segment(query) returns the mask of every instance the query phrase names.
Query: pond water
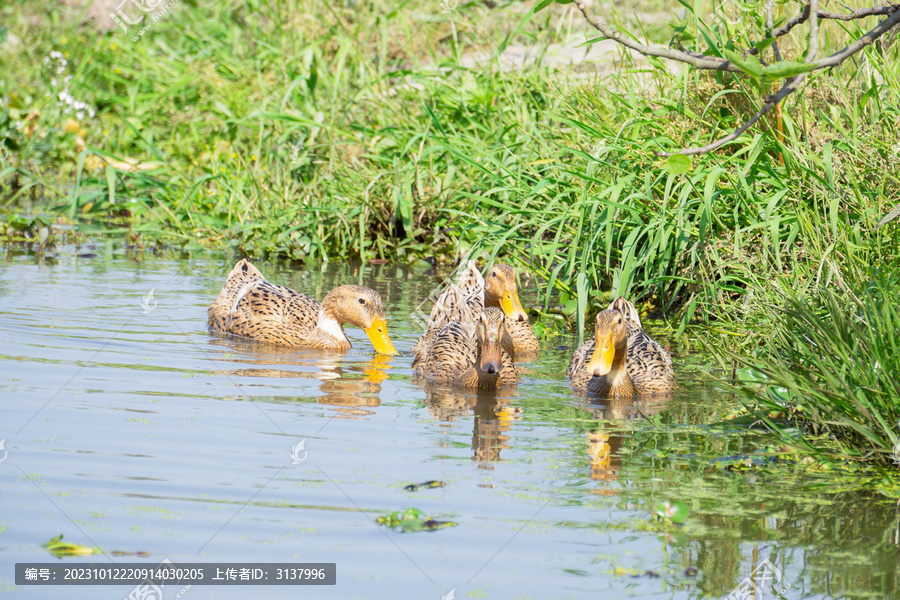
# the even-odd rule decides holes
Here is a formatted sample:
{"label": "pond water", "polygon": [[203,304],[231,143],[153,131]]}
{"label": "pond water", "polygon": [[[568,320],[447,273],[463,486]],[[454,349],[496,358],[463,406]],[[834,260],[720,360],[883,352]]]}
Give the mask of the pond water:
{"label": "pond water", "polygon": [[[335,562],[336,586],[294,588],[194,586],[188,590],[166,589],[166,598],[302,597],[307,598],[440,598],[453,590],[456,598],[687,598],[740,596],[759,584],[765,598],[890,597],[898,588],[898,515],[895,501],[835,483],[827,470],[733,468],[759,447],[746,433],[707,426],[732,410],[735,402],[695,374],[690,357],[676,352],[677,395],[664,405],[612,406],[580,400],[569,394],[564,373],[573,340],[556,338],[535,363],[522,366],[523,382],[516,390],[495,395],[426,391],[412,379],[409,352],[422,327],[411,315],[441,281],[431,270],[384,265],[331,264],[319,270],[294,271],[283,265],[256,263],[268,278],[320,298],[343,282],[368,285],[381,292],[398,357],[376,357],[363,331],[347,327],[354,348],[344,355],[267,347],[206,335],[206,310],[235,260],[217,257],[183,259],[133,255],[118,245],[101,243],[94,247],[60,247],[51,259],[13,252],[0,270],[0,334],[3,460],[0,466],[0,590],[20,598],[125,598],[132,586],[55,588],[14,585],[13,563],[56,561],[41,545],[55,536],[104,551],[93,557],[63,558],[61,562]],[[395,532],[375,523],[378,516],[410,507],[457,526],[416,533]],[[652,519],[658,502],[681,502],[691,510],[681,526]],[[403,487],[433,479],[446,486],[409,492]],[[534,287],[522,290],[524,304],[538,297]]]}

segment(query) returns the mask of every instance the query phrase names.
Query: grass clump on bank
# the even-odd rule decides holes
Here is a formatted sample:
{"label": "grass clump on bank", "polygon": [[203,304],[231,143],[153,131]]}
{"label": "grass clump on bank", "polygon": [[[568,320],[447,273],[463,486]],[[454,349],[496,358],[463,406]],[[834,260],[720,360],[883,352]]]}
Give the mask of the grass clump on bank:
{"label": "grass clump on bank", "polygon": [[[744,364],[764,376],[761,380],[742,383],[738,388],[745,399],[758,408],[757,414],[786,441],[821,455],[840,455],[846,459],[870,462],[893,468],[900,466],[900,356],[900,311],[895,300],[900,277],[895,273],[891,278],[880,274],[855,290],[833,291],[823,287],[806,296],[790,295],[782,307],[774,309],[774,325],[766,355],[741,359]],[[807,435],[800,436],[789,426],[799,426]]]}

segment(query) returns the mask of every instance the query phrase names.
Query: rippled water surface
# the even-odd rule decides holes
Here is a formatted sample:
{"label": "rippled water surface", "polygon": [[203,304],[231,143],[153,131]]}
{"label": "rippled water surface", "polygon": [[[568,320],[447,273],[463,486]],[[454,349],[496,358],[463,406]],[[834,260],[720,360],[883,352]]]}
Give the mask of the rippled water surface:
{"label": "rippled water surface", "polygon": [[[53,537],[102,549],[97,562],[336,562],[337,585],[329,587],[191,587],[182,597],[440,598],[454,588],[456,598],[726,597],[743,582],[762,586],[767,597],[893,596],[897,588],[897,512],[876,495],[830,489],[827,472],[802,481],[723,467],[736,455],[753,452],[740,435],[704,426],[720,417],[730,401],[693,376],[686,357],[675,354],[680,391],[666,405],[608,406],[580,401],[570,394],[563,378],[572,340],[556,339],[536,363],[522,366],[523,382],[516,390],[496,395],[426,391],[412,380],[409,351],[422,327],[411,315],[440,281],[430,270],[381,265],[331,265],[319,270],[291,270],[283,265],[257,264],[268,278],[321,299],[334,285],[360,283],[378,289],[385,302],[390,332],[400,357],[376,357],[363,331],[347,327],[354,348],[345,355],[267,347],[206,335],[206,309],[234,261],[222,258],[172,259],[130,256],[113,245],[63,249],[47,260],[30,255],[11,255],[0,269],[0,334],[3,460],[0,466],[0,590],[22,598],[125,598],[130,587],[15,587],[13,563],[56,561],[41,545]],[[374,523],[381,514],[410,507],[457,525],[432,532],[398,533]],[[692,511],[681,527],[651,520],[657,502],[683,501]],[[744,580],[767,558],[777,569],[778,578]],[[440,479],[446,487],[409,492],[404,485]],[[305,460],[294,465],[291,448],[304,439]],[[538,298],[535,289],[523,289],[524,302]]]}

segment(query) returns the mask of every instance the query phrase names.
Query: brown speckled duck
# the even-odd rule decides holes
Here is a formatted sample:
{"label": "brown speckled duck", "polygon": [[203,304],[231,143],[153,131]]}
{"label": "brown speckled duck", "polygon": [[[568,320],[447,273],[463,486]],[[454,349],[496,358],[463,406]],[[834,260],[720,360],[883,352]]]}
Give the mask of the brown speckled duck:
{"label": "brown speckled duck", "polygon": [[[486,307],[500,308],[506,317],[506,327],[512,341],[511,353],[520,358],[536,358],[539,348],[539,343],[528,322],[526,314],[520,302],[517,291],[515,272],[510,266],[501,264],[493,266],[483,278],[473,260],[469,261],[466,268],[461,274],[457,284],[448,285],[432,309],[428,331],[413,350],[414,355],[424,339],[451,321],[473,322]],[[446,293],[453,288],[456,289],[450,294]]]}
{"label": "brown speckled duck", "polygon": [[668,353],[642,330],[639,316],[634,306],[620,296],[604,311],[597,315],[594,338],[581,345],[575,352],[567,371],[571,386],[575,391],[605,397],[616,397],[668,393],[674,389],[674,373],[672,360]]}
{"label": "brown speckled duck", "polygon": [[484,307],[498,307],[503,311],[507,319],[507,329],[513,342],[513,350],[516,355],[536,355],[540,348],[538,341],[529,324],[527,315],[522,306],[517,293],[516,276],[513,268],[504,264],[497,264],[490,269],[484,279]]}
{"label": "brown speckled duck", "polygon": [[[493,389],[512,386],[519,380],[516,369],[508,352],[512,345],[506,326],[506,319],[502,311],[496,308],[486,308],[473,321],[452,321],[438,330],[431,327],[417,345],[418,350],[414,354],[413,367],[417,375],[437,383],[472,389]],[[451,288],[444,293],[461,296],[459,291]]]}
{"label": "brown speckled duck", "polygon": [[346,322],[364,329],[378,353],[392,355],[397,353],[388,335],[382,302],[378,293],[366,287],[353,285],[339,286],[328,293],[321,303],[310,297],[286,287],[268,282],[256,267],[246,260],[241,260],[232,269],[222,290],[208,309],[208,323],[210,331],[226,333],[284,346],[344,351],[352,347],[342,328]]}

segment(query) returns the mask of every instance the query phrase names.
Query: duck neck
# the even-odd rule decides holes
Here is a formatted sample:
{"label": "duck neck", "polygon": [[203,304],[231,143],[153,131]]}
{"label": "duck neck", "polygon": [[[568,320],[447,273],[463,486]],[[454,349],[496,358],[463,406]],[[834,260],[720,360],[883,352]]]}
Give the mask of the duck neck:
{"label": "duck neck", "polygon": [[627,347],[627,342],[620,347],[616,347],[616,349],[610,371],[604,376],[594,378],[600,380],[594,389],[599,394],[605,396],[632,396],[638,393],[631,378],[627,370],[626,361],[628,348]]}
{"label": "duck neck", "polygon": [[636,390],[633,382],[628,372],[626,362],[628,351],[627,341],[621,348],[617,348],[616,352],[610,372],[607,377],[611,387],[610,396],[631,396],[636,394]]}
{"label": "duck neck", "polygon": [[492,307],[497,308],[501,308],[499,300],[499,297],[491,293],[486,289],[484,291],[484,308],[490,308]]}
{"label": "duck neck", "polygon": [[315,334],[317,337],[326,339],[345,345],[348,349],[350,345],[343,328],[343,320],[336,314],[335,307],[333,300],[330,296],[326,296],[318,313]]}

